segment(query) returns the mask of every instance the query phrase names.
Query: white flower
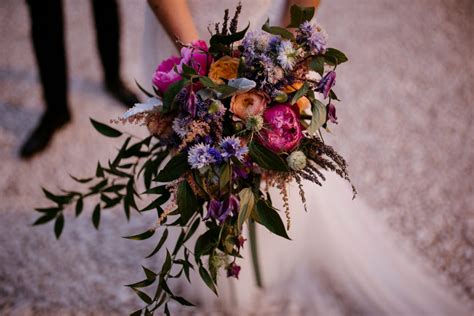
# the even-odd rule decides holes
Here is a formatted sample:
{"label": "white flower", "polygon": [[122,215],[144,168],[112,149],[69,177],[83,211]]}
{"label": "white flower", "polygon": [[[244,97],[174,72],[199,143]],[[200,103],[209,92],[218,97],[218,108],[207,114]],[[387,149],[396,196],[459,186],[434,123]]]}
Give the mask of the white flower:
{"label": "white flower", "polygon": [[145,103],[137,103],[130,109],[123,114],[121,118],[123,119],[127,119],[137,115],[138,114],[142,113],[159,112],[161,111],[163,104],[162,100],[155,97],[153,97],[148,99]]}
{"label": "white flower", "polygon": [[291,41],[287,40],[285,40],[281,42],[279,47],[277,60],[284,69],[288,70],[292,70],[292,69],[296,62],[296,52]]}
{"label": "white flower", "polygon": [[302,151],[293,151],[287,158],[287,162],[289,166],[291,169],[296,171],[301,170],[305,168],[307,164],[307,159],[305,155]]}

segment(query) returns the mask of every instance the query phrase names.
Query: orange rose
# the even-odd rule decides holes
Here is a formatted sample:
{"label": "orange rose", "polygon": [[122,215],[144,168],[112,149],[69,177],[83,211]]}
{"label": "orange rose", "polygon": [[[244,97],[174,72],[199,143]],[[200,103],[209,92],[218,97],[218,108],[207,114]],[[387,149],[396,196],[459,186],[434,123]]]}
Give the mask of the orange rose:
{"label": "orange rose", "polygon": [[303,86],[303,82],[298,81],[298,82],[293,83],[292,85],[288,85],[283,88],[283,92],[287,93],[288,94],[294,92],[298,90]]}
{"label": "orange rose", "polygon": [[304,96],[303,96],[296,101],[296,105],[298,106],[300,113],[302,113],[307,109],[309,108],[311,104],[308,98]]}
{"label": "orange rose", "polygon": [[233,79],[237,77],[238,73],[239,62],[240,62],[238,58],[233,58],[229,56],[225,56],[211,64],[208,76],[215,84],[224,84],[222,78],[227,79]]}
{"label": "orange rose", "polygon": [[262,115],[270,99],[267,95],[261,92],[255,91],[250,92],[244,93],[238,95],[234,95],[231,100],[230,110],[238,117],[244,120],[251,116]]}

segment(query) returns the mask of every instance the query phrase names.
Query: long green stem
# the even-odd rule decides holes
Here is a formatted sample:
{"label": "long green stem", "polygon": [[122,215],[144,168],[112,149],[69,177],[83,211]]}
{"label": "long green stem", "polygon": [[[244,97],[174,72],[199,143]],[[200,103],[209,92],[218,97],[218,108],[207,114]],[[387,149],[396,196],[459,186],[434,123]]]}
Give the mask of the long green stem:
{"label": "long green stem", "polygon": [[255,221],[251,219],[249,221],[249,240],[251,249],[252,261],[257,285],[259,288],[263,288],[263,283],[262,281],[260,268],[258,256],[257,243],[257,235]]}

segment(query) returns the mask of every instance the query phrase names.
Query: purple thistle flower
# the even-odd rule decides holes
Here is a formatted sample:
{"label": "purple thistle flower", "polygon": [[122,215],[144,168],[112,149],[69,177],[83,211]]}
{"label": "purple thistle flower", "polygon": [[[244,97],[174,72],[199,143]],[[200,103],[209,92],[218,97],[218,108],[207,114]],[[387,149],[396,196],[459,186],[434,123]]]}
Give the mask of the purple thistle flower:
{"label": "purple thistle flower", "polygon": [[192,169],[198,169],[206,167],[211,164],[216,162],[216,157],[215,159],[214,152],[215,148],[213,148],[207,144],[200,143],[193,146],[189,149],[188,156],[188,162]]}
{"label": "purple thistle flower", "polygon": [[248,151],[248,147],[244,145],[243,147],[241,144],[240,139],[234,136],[230,136],[223,138],[220,143],[220,146],[222,150],[222,157],[225,159],[229,159],[232,157],[236,157],[238,160],[243,161],[244,156]]}
{"label": "purple thistle flower", "polygon": [[189,114],[193,117],[195,117],[197,108],[196,104],[198,101],[198,99],[194,91],[192,83],[188,88],[188,94],[186,102],[186,108]]}
{"label": "purple thistle flower", "polygon": [[305,46],[309,49],[312,54],[316,54],[325,53],[327,46],[327,35],[325,31],[318,25],[312,23],[308,21],[304,21],[299,27],[297,32],[298,32],[296,39],[297,43]]}
{"label": "purple thistle flower", "polygon": [[218,164],[222,163],[223,159],[221,154],[216,148],[212,147],[209,148],[208,152],[213,158],[215,163]]}
{"label": "purple thistle flower", "polygon": [[225,221],[230,214],[237,215],[240,207],[240,204],[238,200],[234,195],[230,195],[230,197],[224,201],[220,201],[213,199],[209,202],[208,207],[208,211],[206,215],[203,219],[206,220],[210,218],[216,219],[221,223]]}
{"label": "purple thistle flower", "polygon": [[173,120],[172,128],[177,135],[181,138],[184,138],[189,131],[189,128],[188,128],[191,119],[189,117],[185,117],[181,118],[178,117]]}
{"label": "purple thistle flower", "polygon": [[316,90],[317,91],[323,93],[324,98],[328,97],[330,91],[335,84],[336,74],[334,71],[330,71],[321,79]]}
{"label": "purple thistle flower", "polygon": [[239,272],[240,274],[241,267],[234,262],[232,262],[227,268],[227,277],[235,277],[237,280],[239,277]]}
{"label": "purple thistle flower", "polygon": [[339,123],[337,121],[336,110],[335,106],[331,103],[327,105],[327,120],[335,124]]}

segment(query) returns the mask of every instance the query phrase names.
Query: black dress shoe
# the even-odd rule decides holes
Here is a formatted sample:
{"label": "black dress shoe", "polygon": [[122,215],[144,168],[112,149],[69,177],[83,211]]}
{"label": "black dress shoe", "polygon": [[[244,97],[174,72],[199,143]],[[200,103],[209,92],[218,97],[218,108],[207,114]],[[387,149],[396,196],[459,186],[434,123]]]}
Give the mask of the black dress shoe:
{"label": "black dress shoe", "polygon": [[136,95],[131,91],[119,80],[109,81],[111,80],[106,80],[105,87],[108,92],[118,101],[124,106],[128,108],[133,107],[135,103],[138,103],[139,101]]}
{"label": "black dress shoe", "polygon": [[60,115],[50,113],[46,112],[42,117],[38,125],[26,141],[22,146],[20,152],[21,158],[25,159],[29,158],[42,151],[47,147],[51,140],[53,136],[55,131],[59,129],[70,121],[70,114],[66,112]]}

